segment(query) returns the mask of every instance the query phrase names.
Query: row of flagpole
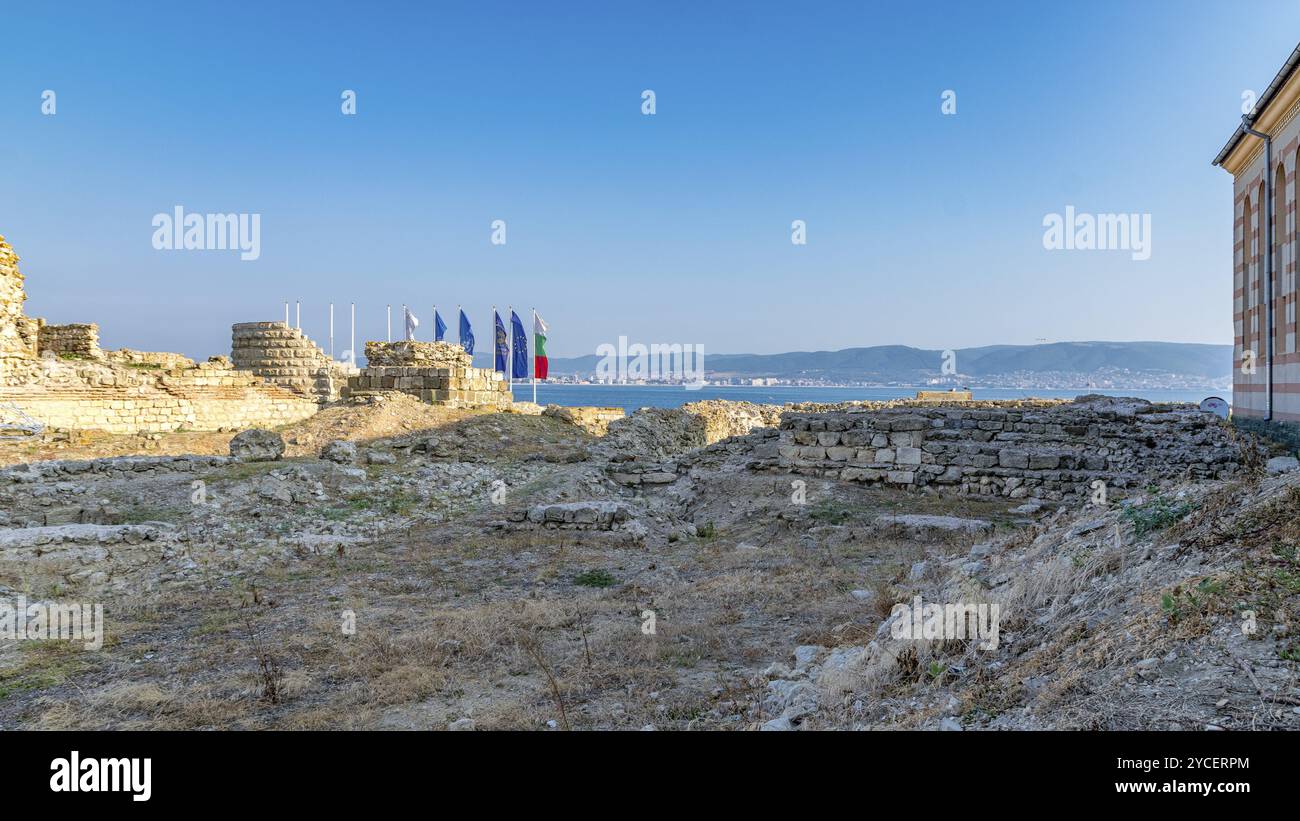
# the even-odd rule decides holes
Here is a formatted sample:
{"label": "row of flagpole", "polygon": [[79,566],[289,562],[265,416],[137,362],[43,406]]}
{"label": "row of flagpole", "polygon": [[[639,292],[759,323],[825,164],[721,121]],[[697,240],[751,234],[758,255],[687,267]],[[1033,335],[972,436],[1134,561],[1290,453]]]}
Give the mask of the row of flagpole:
{"label": "row of flagpole", "polygon": [[[512,351],[512,334],[507,334],[497,308],[493,304],[494,369],[503,372],[513,385],[514,373]],[[543,345],[539,350],[537,343],[538,336],[545,342],[547,326],[534,309],[530,309],[534,325],[532,382],[534,403],[537,396],[537,371],[539,366],[546,371],[548,358]],[[462,348],[472,356],[475,343],[472,327],[462,306],[458,305],[458,341]],[[405,335],[406,340],[414,341],[418,319],[404,303],[402,307]],[[356,304],[350,302],[350,363],[356,365]],[[442,341],[448,326],[441,320],[436,304],[432,306],[434,320],[434,341]],[[284,302],[285,326],[301,330],[301,300],[295,303],[295,323],[290,325],[289,301]],[[329,357],[334,360],[335,352],[334,340],[335,328],[334,302],[329,304]],[[518,327],[518,334],[527,346],[528,336],[512,306],[507,306],[513,333]],[[392,305],[386,305],[386,337],[388,342],[392,341]],[[503,332],[503,339],[497,339],[497,328]],[[526,361],[523,369],[527,371]]]}

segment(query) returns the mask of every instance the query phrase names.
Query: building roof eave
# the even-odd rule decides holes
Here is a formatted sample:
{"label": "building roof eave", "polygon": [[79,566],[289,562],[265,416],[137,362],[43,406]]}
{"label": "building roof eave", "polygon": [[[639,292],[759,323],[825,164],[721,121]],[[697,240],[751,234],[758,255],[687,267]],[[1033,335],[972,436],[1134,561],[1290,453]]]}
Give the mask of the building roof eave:
{"label": "building roof eave", "polygon": [[[1253,125],[1261,116],[1278,92],[1300,65],[1300,45],[1297,45],[1283,66],[1258,100],[1251,115],[1244,117],[1245,123]],[[1239,125],[1222,149],[1212,162],[1212,166],[1220,166],[1247,134],[1244,125]]]}

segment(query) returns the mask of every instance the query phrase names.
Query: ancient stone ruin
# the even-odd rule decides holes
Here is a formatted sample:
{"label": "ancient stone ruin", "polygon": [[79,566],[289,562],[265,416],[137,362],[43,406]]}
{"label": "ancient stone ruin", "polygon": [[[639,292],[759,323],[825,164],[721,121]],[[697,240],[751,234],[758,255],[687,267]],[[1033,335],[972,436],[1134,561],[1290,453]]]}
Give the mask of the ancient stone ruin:
{"label": "ancient stone ruin", "polygon": [[321,348],[298,329],[292,328],[283,322],[251,322],[232,325],[232,358],[235,369],[252,372],[271,382],[323,403],[338,400],[349,378],[358,374],[358,369],[330,358]]}
{"label": "ancient stone ruin", "polygon": [[32,419],[51,428],[95,430],[124,434],[164,432],[180,430],[233,430],[251,427],[271,427],[299,421],[318,410],[315,399],[263,380],[255,373],[236,370],[224,355],[199,364],[177,354],[130,351],[101,351],[98,340],[99,328],[93,324],[50,325],[24,314],[25,288],[13,249],[0,236],[0,412]]}
{"label": "ancient stone ruin", "polygon": [[508,409],[513,404],[509,383],[496,371],[472,367],[472,359],[458,346],[447,343],[406,342],[367,342],[368,367],[363,370],[335,361],[301,331],[278,321],[233,324],[231,357],[217,356],[199,364],[179,354],[130,350],[105,351],[100,348],[98,325],[90,323],[51,325],[24,314],[24,279],[12,248],[0,236],[0,409],[12,417],[57,429],[97,430],[125,434],[274,427],[305,419],[327,402],[388,392],[403,392],[431,404],[460,408]]}
{"label": "ancient stone ruin", "polygon": [[898,407],[875,411],[864,408],[812,413],[790,412],[781,417],[777,466],[790,472],[902,488],[931,486],[963,493],[1057,500],[1091,494],[1093,481],[1102,480],[1110,489],[1132,487],[1144,480],[1226,478],[1241,470],[1241,455],[1228,427],[1215,416],[1183,406],[1160,407],[1141,400],[1088,396],[1071,403],[986,403],[981,407]]}
{"label": "ancient stone ruin", "polygon": [[411,395],[427,403],[459,408],[490,408],[500,410],[508,409],[513,401],[509,383],[499,371],[472,367],[472,357],[457,345],[445,342],[419,342],[415,341],[377,342],[366,342],[365,351],[368,366],[357,375],[349,378],[345,395],[349,397],[365,396],[387,391],[395,391]]}
{"label": "ancient stone ruin", "polygon": [[23,304],[26,298],[24,287],[24,278],[17,266],[19,258],[8,243],[0,235],[0,379],[4,378],[11,369],[18,368],[26,361],[36,357],[38,348],[39,324],[24,315]]}

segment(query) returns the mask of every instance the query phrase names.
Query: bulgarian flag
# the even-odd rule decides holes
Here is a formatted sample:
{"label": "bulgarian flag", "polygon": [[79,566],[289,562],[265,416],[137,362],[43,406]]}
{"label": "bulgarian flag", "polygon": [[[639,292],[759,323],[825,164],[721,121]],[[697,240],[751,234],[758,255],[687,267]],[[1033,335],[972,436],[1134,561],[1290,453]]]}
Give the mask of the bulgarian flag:
{"label": "bulgarian flag", "polygon": [[545,346],[548,327],[541,317],[534,310],[534,378],[546,380],[548,372],[548,360]]}

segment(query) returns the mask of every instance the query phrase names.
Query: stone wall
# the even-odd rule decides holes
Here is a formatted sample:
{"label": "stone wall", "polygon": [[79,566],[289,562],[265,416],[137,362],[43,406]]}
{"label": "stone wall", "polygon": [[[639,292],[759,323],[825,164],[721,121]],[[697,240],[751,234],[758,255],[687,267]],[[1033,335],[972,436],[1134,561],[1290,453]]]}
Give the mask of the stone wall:
{"label": "stone wall", "polygon": [[347,378],[359,372],[354,368],[333,360],[314,342],[298,329],[292,328],[283,322],[262,322],[238,323],[232,326],[232,360],[236,369],[253,373],[273,383],[323,402],[338,400]]}
{"label": "stone wall", "polygon": [[104,354],[98,347],[98,327],[92,324],[51,326],[23,314],[24,280],[12,249],[0,236],[0,408],[9,416],[32,420],[54,429],[97,430],[123,434],[154,433],[181,430],[235,430],[250,427],[275,427],[304,419],[318,410],[315,399],[266,382],[254,373],[235,371],[226,357],[216,357],[198,366],[181,355],[123,350]]}
{"label": "stone wall", "polygon": [[31,359],[37,355],[37,324],[26,317],[22,311],[25,299],[24,278],[18,269],[18,256],[0,234],[0,372],[12,366],[14,360]]}
{"label": "stone wall", "polygon": [[444,342],[402,342],[367,342],[365,348],[368,367],[348,380],[345,396],[353,397],[389,391],[405,393],[428,403],[461,408],[480,408],[509,409],[513,401],[509,383],[500,372],[471,367],[472,358],[457,345]]}
{"label": "stone wall", "polygon": [[102,354],[99,345],[99,327],[95,324],[79,324],[51,325],[40,323],[38,330],[38,353],[42,355],[48,353],[67,358],[100,358]]}
{"label": "stone wall", "polygon": [[45,360],[39,378],[17,386],[0,386],[0,404],[10,404],[52,428],[102,431],[121,434],[164,432],[183,430],[236,430],[252,427],[274,427],[299,421],[313,415],[319,408],[313,399],[267,383],[253,374],[233,370],[225,362],[208,362],[192,368],[138,370],[97,362]]}
{"label": "stone wall", "polygon": [[1214,416],[1187,406],[1156,407],[1142,400],[1082,397],[1074,403],[1027,407],[1023,402],[1007,408],[919,407],[784,414],[780,425],[779,466],[795,473],[901,487],[933,487],[971,494],[1058,499],[1091,493],[1091,482],[1100,478],[1111,489],[1130,487],[1144,481],[1165,478],[1224,478],[1240,470],[1240,454],[1227,426]]}

